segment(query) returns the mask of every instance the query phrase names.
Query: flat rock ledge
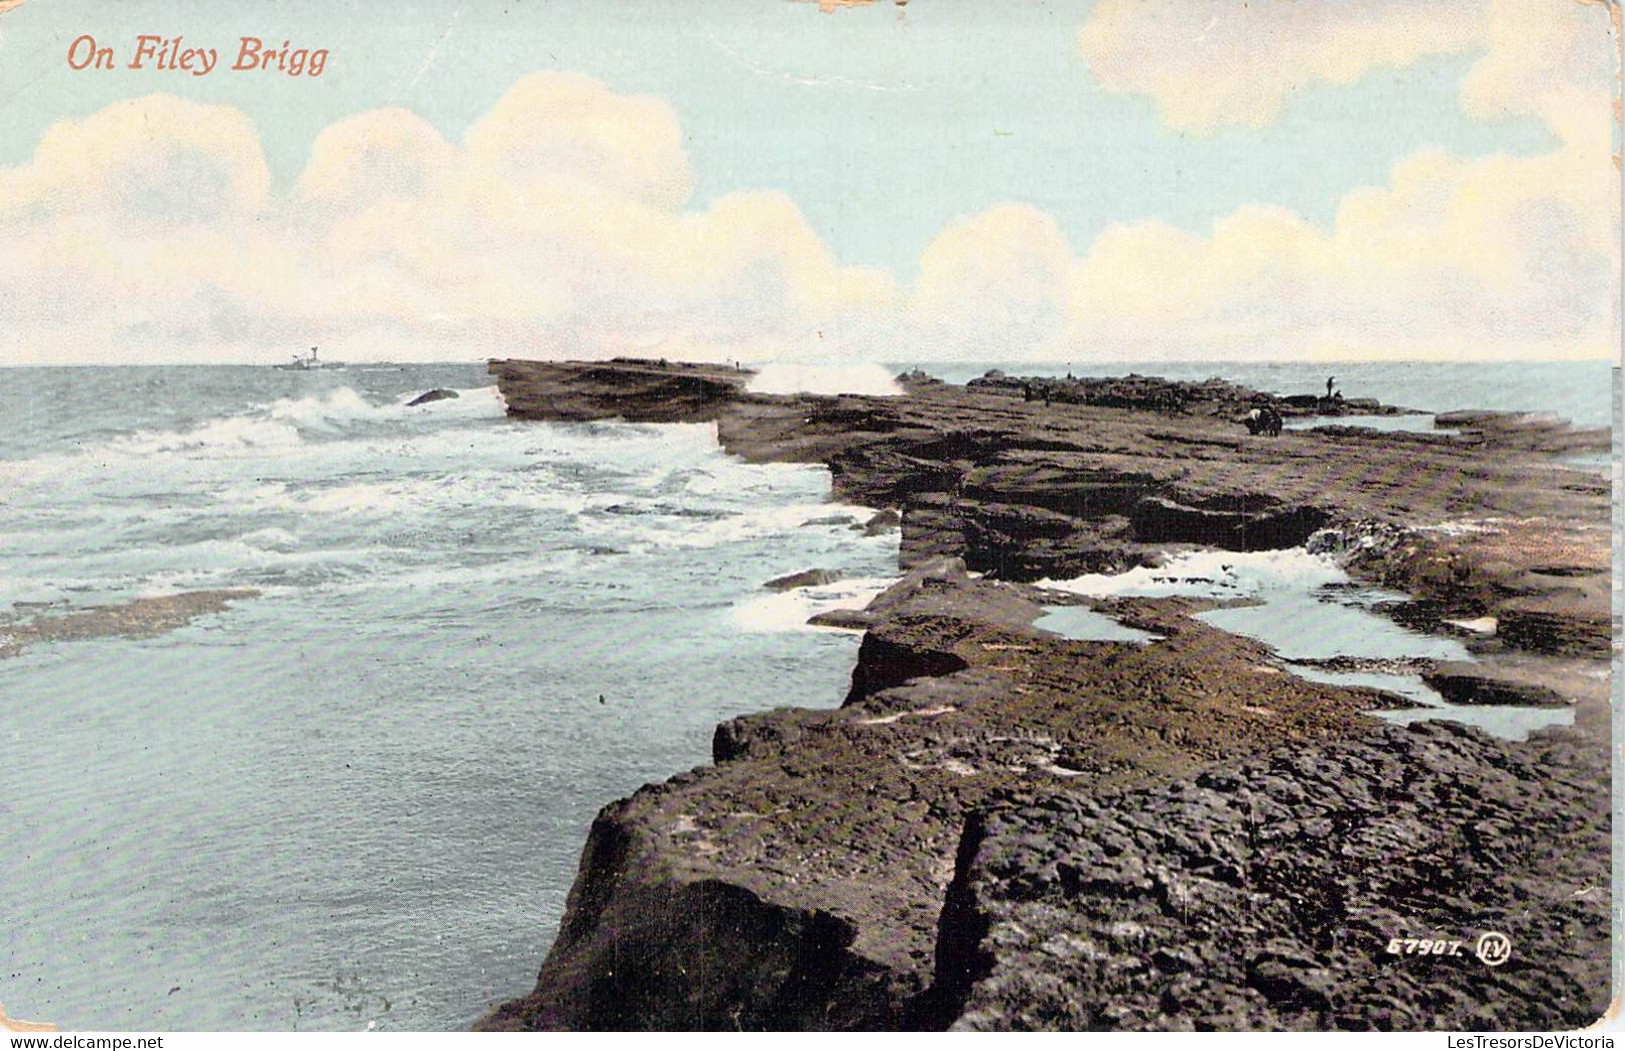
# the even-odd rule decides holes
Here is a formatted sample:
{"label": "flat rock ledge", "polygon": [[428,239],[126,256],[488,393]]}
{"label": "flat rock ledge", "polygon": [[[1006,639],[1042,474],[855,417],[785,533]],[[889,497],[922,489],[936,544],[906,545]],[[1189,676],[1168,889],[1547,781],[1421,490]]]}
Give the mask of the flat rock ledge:
{"label": "flat rock ledge", "polygon": [[[935,1022],[961,1029],[1564,1030],[1594,1023],[1609,1006],[1610,909],[1606,867],[1595,860],[1609,839],[1607,763],[1571,733],[1544,734],[1527,749],[1509,749],[1473,729],[1438,723],[1384,728],[1363,738],[1231,764],[1165,787],[1089,798],[1061,794],[1012,802],[969,821],[942,919],[938,950]],[[1491,931],[1509,935],[1512,955],[1494,967],[1477,957],[1478,939]],[[1409,952],[1395,938],[1445,942],[1445,953]]]}
{"label": "flat rock ledge", "polygon": [[[1609,1002],[1609,490],[1605,480],[1554,461],[1608,439],[1541,419],[1462,416],[1456,437],[1346,430],[1249,437],[1236,418],[1254,404],[1320,411],[1225,384],[1079,380],[1029,400],[1020,378],[957,387],[910,375],[899,398],[755,395],[743,370],[633,360],[591,363],[492,362],[511,415],[528,420],[714,422],[723,449],[748,459],[826,464],[837,498],[897,514],[904,579],[842,625],[865,632],[844,704],[832,710],[782,709],[730,720],[716,729],[711,763],[606,806],[592,826],[562,924],[533,991],[487,1014],[479,1029],[1565,1028],[1593,1022]],[[1497,624],[1468,640],[1476,661],[1416,668],[1463,702],[1572,706],[1575,725],[1513,743],[1445,722],[1387,726],[1369,714],[1395,705],[1393,695],[1297,678],[1269,648],[1193,618],[1212,602],[1169,598],[1090,602],[1125,625],[1160,637],[1154,644],[1070,640],[1032,626],[1046,604],[1081,601],[1028,582],[1155,564],[1180,549],[1265,550],[1304,544],[1337,557],[1357,578],[1408,593],[1394,615],[1420,630],[1462,632],[1452,620]],[[1394,937],[1463,942],[1463,956],[1389,954]],[[1489,968],[1472,953],[1478,935],[1494,929],[1511,938],[1512,958]],[[1392,411],[1357,401],[1346,412]]]}

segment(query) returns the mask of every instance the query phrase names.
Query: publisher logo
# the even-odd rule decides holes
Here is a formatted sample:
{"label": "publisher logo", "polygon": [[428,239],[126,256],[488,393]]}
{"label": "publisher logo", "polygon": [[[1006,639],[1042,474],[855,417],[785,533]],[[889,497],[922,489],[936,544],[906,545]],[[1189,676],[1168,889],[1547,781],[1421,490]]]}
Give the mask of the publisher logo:
{"label": "publisher logo", "polygon": [[1510,959],[1512,948],[1510,938],[1502,932],[1490,931],[1480,935],[1474,950],[1478,959],[1487,966],[1496,967],[1505,963]]}

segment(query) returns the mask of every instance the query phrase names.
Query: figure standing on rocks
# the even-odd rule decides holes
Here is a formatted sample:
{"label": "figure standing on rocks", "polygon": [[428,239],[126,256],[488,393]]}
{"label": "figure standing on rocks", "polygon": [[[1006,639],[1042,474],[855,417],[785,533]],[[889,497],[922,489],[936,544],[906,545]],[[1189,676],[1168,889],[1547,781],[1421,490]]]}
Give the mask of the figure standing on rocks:
{"label": "figure standing on rocks", "polygon": [[1332,398],[1335,376],[1329,376],[1326,382],[1326,396],[1328,399]]}

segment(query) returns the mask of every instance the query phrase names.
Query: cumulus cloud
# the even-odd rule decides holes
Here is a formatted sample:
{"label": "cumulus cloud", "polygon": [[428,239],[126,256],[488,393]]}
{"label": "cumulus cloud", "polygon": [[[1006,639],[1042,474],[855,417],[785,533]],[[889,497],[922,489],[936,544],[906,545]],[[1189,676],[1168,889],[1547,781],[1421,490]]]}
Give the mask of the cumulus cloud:
{"label": "cumulus cloud", "polygon": [[1616,10],[1599,0],[1490,0],[1488,16],[1481,21],[1485,54],[1471,69],[1462,85],[1462,104],[1469,115],[1484,121],[1524,115],[1539,116],[1568,140],[1587,133],[1584,122],[1596,116],[1589,111],[1616,95],[1618,80],[1616,24],[1611,21]]}
{"label": "cumulus cloud", "polygon": [[1431,150],[1399,162],[1385,186],[1359,189],[1345,196],[1329,229],[1321,228],[1284,209],[1249,206],[1217,220],[1206,234],[1189,233],[1155,222],[1119,226],[1104,233],[1070,273],[1071,335],[1074,345],[1113,356],[1212,358],[1505,358],[1604,356],[1611,345],[1610,287],[1618,264],[1604,222],[1607,206],[1577,194],[1543,192],[1590,174],[1573,153],[1561,152],[1534,158],[1489,157],[1465,161]]}
{"label": "cumulus cloud", "polygon": [[1478,55],[1462,86],[1462,105],[1471,116],[1485,120],[1532,114],[1557,122],[1561,100],[1584,94],[1612,95],[1617,74],[1611,8],[1602,0],[1364,0],[1359,4],[1277,0],[1209,8],[1174,0],[1101,0],[1091,11],[1079,36],[1079,48],[1097,82],[1110,92],[1148,97],[1165,125],[1179,131],[1208,134],[1229,126],[1263,127],[1277,120],[1290,97],[1319,84],[1352,84],[1374,70],[1403,67],[1430,56],[1464,54]]}
{"label": "cumulus cloud", "polygon": [[664,101],[650,96],[617,96],[599,82],[584,76],[543,72],[523,78],[468,130],[463,143],[469,167],[481,185],[521,194],[544,194],[557,185],[665,208],[679,208],[689,197],[693,182],[677,116]]}
{"label": "cumulus cloud", "polygon": [[1092,71],[1106,89],[1149,97],[1165,125],[1180,131],[1209,134],[1227,126],[1261,126],[1274,120],[1293,94],[1314,83],[1350,83],[1373,69],[1403,65],[1428,55],[1471,52],[1480,55],[1461,84],[1461,106],[1480,121],[1532,114],[1545,121],[1561,144],[1545,156],[1461,158],[1430,148],[1395,164],[1387,184],[1345,194],[1329,229],[1316,227],[1288,210],[1246,206],[1193,233],[1151,220],[1107,229],[1068,272],[1068,342],[1081,353],[1157,357],[1602,357],[1613,350],[1618,281],[1618,170],[1611,157],[1617,45],[1608,7],[1560,0],[1388,0],[1357,5],[1281,2],[1232,6],[1215,15],[1165,0],[1103,0],[1091,13],[1079,42]]}
{"label": "cumulus cloud", "polygon": [[257,133],[240,111],[160,96],[133,99],[47,131],[30,163],[0,171],[0,233],[9,243],[0,271],[13,293],[0,355],[14,361],[259,359],[320,341],[336,356],[445,358],[512,353],[602,355],[655,350],[669,356],[764,357],[855,314],[884,314],[896,296],[889,274],[839,264],[790,199],[777,192],[734,192],[699,210],[688,207],[694,181],[676,114],[658,98],[619,95],[588,77],[543,72],[521,79],[455,143],[408,110],[382,108],[335,123],[320,135],[292,192],[273,197]]}
{"label": "cumulus cloud", "polygon": [[[1591,137],[1541,156],[1457,158],[1441,150],[1422,151],[1395,164],[1385,185],[1359,188],[1342,197],[1332,223],[1320,226],[1285,208],[1252,204],[1217,218],[1203,231],[1189,231],[1157,219],[1117,224],[1104,230],[1081,255],[1071,256],[1042,214],[1008,205],[954,225],[936,244],[967,265],[926,268],[912,303],[919,310],[943,309],[947,329],[963,337],[952,356],[974,358],[1124,359],[1549,358],[1602,357],[1612,353],[1619,274],[1617,184],[1607,150],[1607,115],[1595,113]],[[1020,214],[1020,251],[1001,252],[993,236],[967,243],[969,230],[1008,230]]]}
{"label": "cumulus cloud", "polygon": [[217,335],[217,308],[262,292],[282,253],[282,245],[259,227],[268,205],[269,176],[254,128],[238,111],[161,97],[119,102],[83,120],[55,125],[44,134],[31,163],[0,171],[0,279],[6,288],[6,325],[0,327],[0,359],[45,361],[93,359],[95,348],[121,342],[126,335],[169,331]]}
{"label": "cumulus cloud", "polygon": [[1479,120],[1534,114],[1552,128],[1559,145],[1544,155],[1463,158],[1429,149],[1396,163],[1384,184],[1347,192],[1326,225],[1264,203],[1242,207],[1194,231],[1156,220],[1124,221],[1075,248],[1053,216],[1012,201],[951,220],[923,250],[916,280],[900,289],[891,273],[840,263],[790,198],[774,190],[740,190],[698,206],[679,119],[659,98],[620,95],[588,77],[545,72],[524,78],[455,140],[406,109],[383,108],[338,121],[319,134],[293,187],[274,193],[256,130],[238,110],[149,95],[49,129],[28,162],[0,172],[0,280],[9,291],[0,314],[0,361],[272,360],[316,342],[332,357],[430,359],[502,355],[851,360],[1394,357],[1573,357],[1611,354],[1618,273],[1618,172],[1612,161],[1613,45],[1606,8],[1522,0],[1392,0],[1358,5],[1273,2],[1236,7],[1196,25],[1190,4],[1101,0],[1083,33],[1084,52],[1106,87],[1149,95],[1168,124],[1195,132],[1270,121],[1304,83],[1348,83],[1369,69],[1459,50],[1479,54],[1460,89],[1463,110]]}
{"label": "cumulus cloud", "polygon": [[1200,5],[1178,0],[1102,0],[1091,10],[1078,42],[1097,82],[1110,91],[1150,97],[1164,123],[1178,130],[1207,133],[1227,125],[1263,126],[1276,120],[1289,97],[1317,83],[1350,84],[1374,69],[1403,67],[1429,55],[1462,53],[1483,45],[1488,0],[1365,0],[1359,4],[1295,0],[1266,0],[1245,4]]}
{"label": "cumulus cloud", "polygon": [[1046,350],[1060,334],[1065,315],[1064,280],[1073,254],[1055,219],[1032,206],[1007,203],[950,224],[923,250],[919,274],[909,303],[911,328],[920,345],[919,356],[947,358],[999,358],[1018,351],[1024,356]]}
{"label": "cumulus cloud", "polygon": [[1614,352],[1620,268],[1618,174],[1610,156],[1612,119],[1608,94],[1579,90],[1554,78],[1551,97],[1521,102],[1534,108],[1561,97],[1558,148],[1542,155],[1463,158],[1433,148],[1396,162],[1383,185],[1356,188],[1341,197],[1332,222],[1318,225],[1283,207],[1248,204],[1192,231],[1155,219],[1114,224],[1075,256],[1048,215],[1010,203],[952,224],[926,251],[910,304],[915,339],[950,356],[975,359],[1302,359],[1306,358],[1477,359],[1605,357]]}
{"label": "cumulus cloud", "polygon": [[55,124],[43,135],[30,165],[0,170],[0,223],[91,213],[134,226],[168,226],[220,220],[264,207],[269,177],[255,128],[239,111],[160,96],[118,102],[83,120]]}

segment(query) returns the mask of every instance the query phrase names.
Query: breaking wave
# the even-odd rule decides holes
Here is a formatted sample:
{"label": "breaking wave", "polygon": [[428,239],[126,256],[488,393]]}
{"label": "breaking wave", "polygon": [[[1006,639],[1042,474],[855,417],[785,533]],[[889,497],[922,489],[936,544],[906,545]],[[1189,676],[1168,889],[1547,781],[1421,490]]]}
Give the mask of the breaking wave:
{"label": "breaking wave", "polygon": [[762,366],[746,387],[747,392],[769,394],[794,394],[801,393],[826,395],[853,394],[881,396],[898,396],[904,393],[888,369],[877,364],[813,365],[773,363]]}
{"label": "breaking wave", "polygon": [[899,577],[846,579],[827,584],[804,587],[748,599],[733,608],[731,614],[732,622],[742,630],[753,632],[814,631],[842,630],[809,625],[807,620],[816,614],[836,610],[862,610],[877,596],[896,583]]}

